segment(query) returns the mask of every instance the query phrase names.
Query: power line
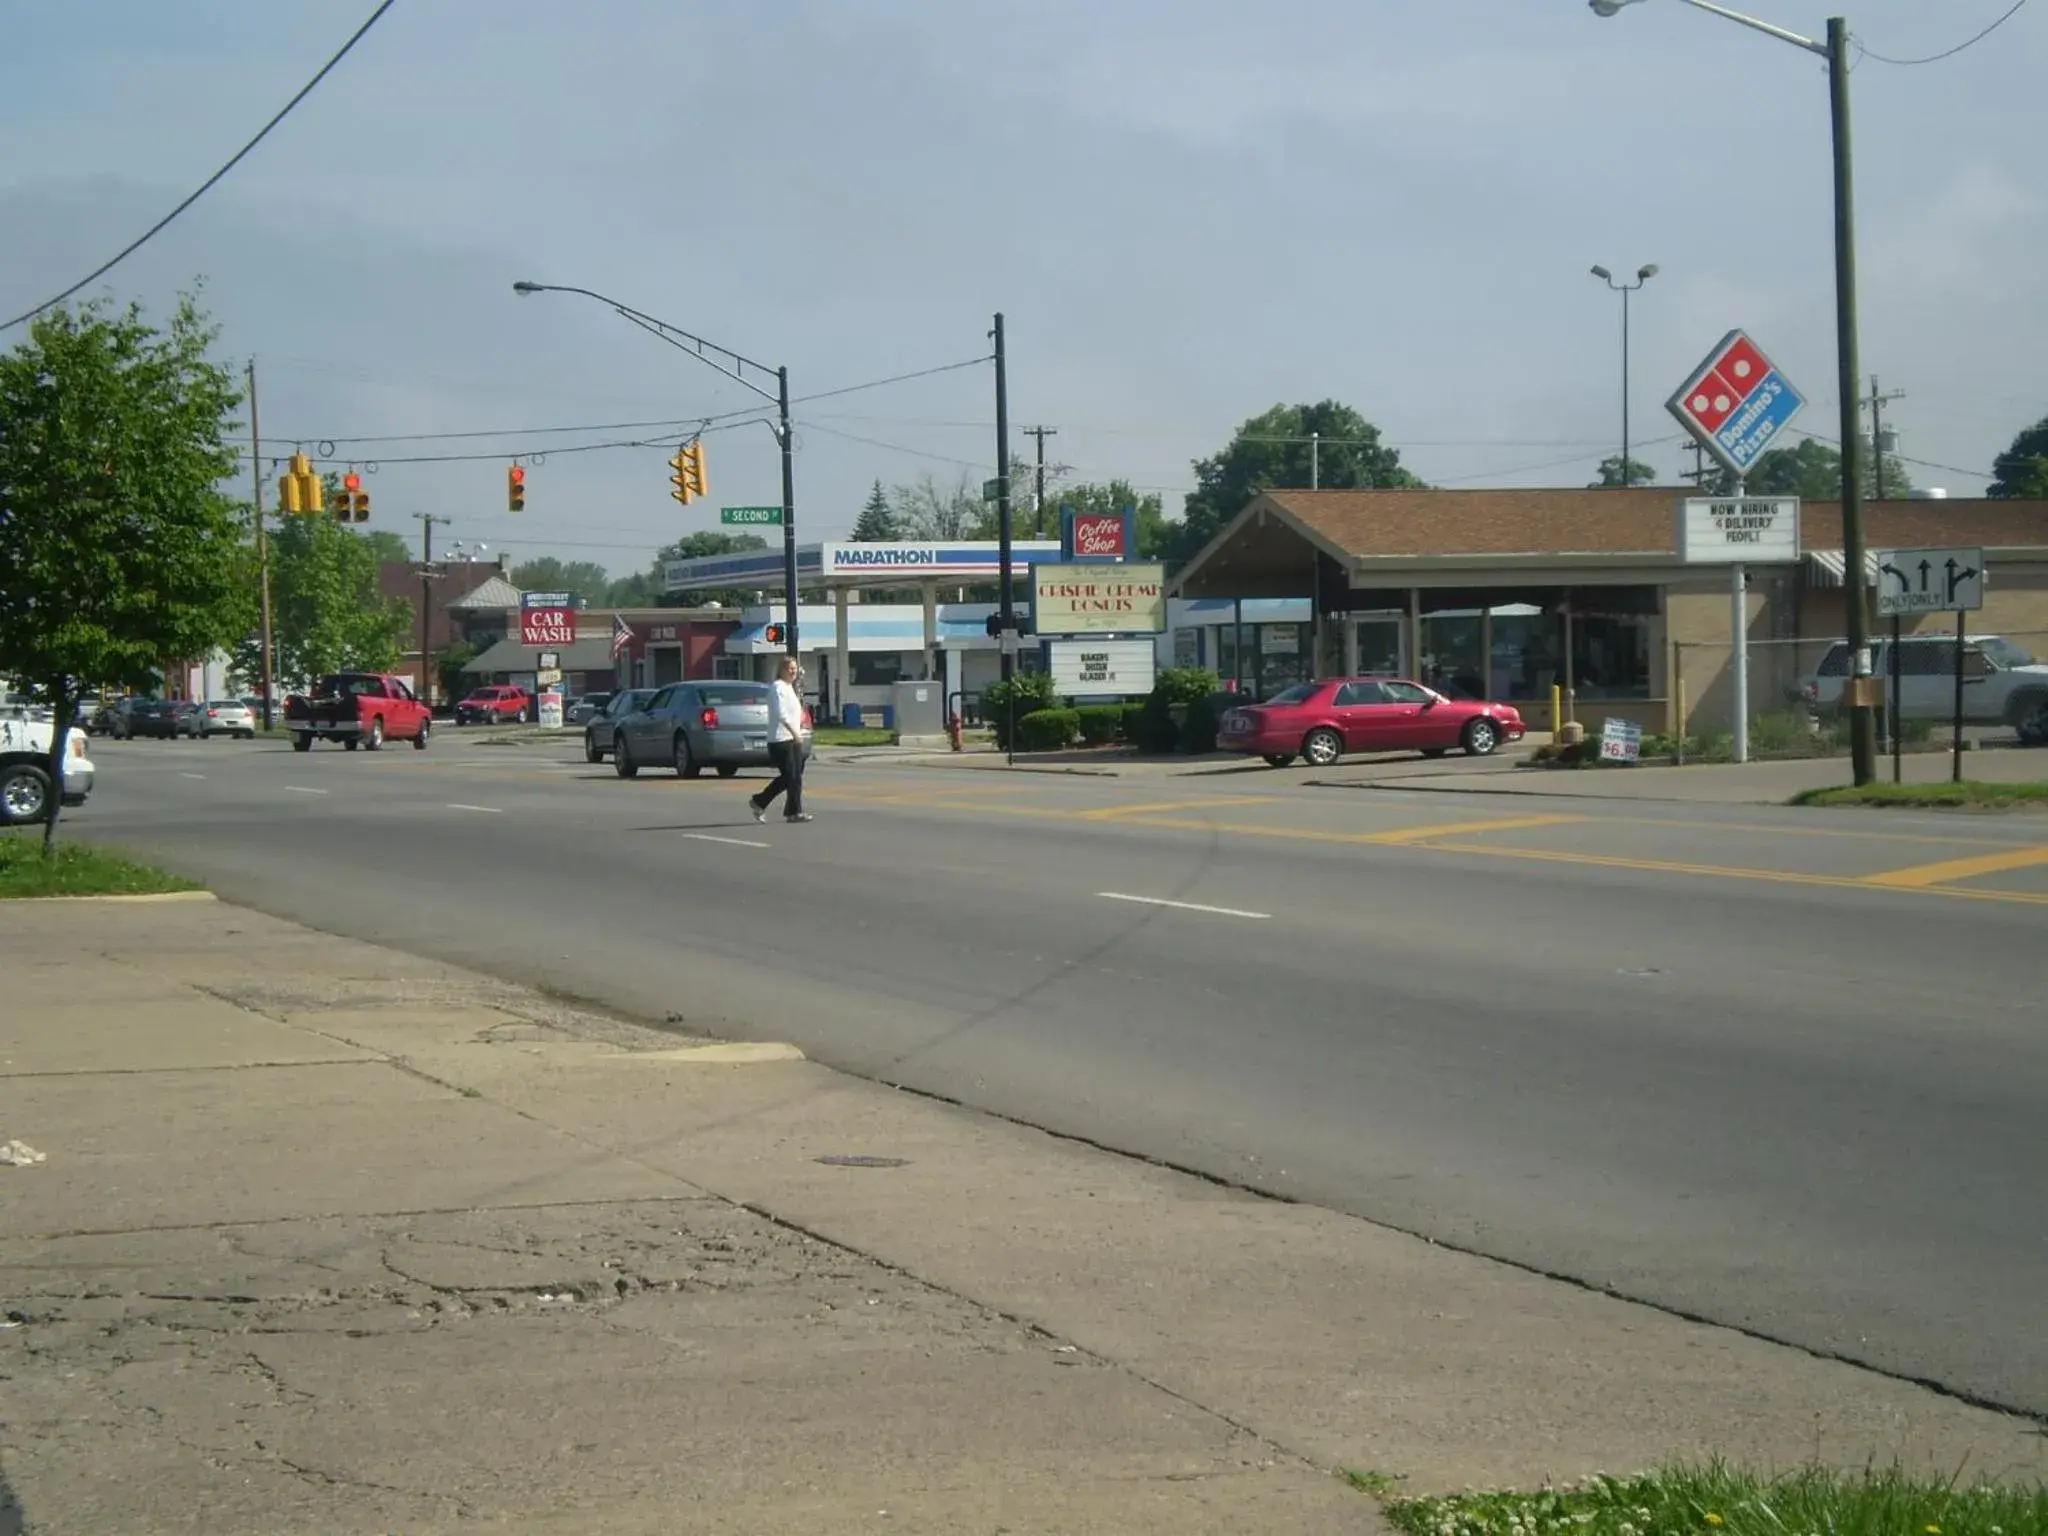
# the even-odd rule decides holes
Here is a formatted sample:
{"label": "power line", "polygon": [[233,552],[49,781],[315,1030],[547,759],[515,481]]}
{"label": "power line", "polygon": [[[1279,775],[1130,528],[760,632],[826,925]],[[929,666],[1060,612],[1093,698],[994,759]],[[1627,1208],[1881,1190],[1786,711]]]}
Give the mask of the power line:
{"label": "power line", "polygon": [[218,169],[203,184],[122,251],[74,285],[32,309],[0,324],[0,331],[8,330],[65,301],[103,276],[158,234],[222,179],[268,135],[331,72],[396,1],[381,0],[373,12],[329,60],[237,153]]}
{"label": "power line", "polygon": [[1859,55],[1883,64],[1906,67],[1932,64],[1951,58],[1984,40],[2010,20],[2027,4],[2029,0],[2017,0],[2006,12],[1981,31],[1964,42],[1942,52],[1921,58],[1904,59],[1889,57],[1871,51],[1858,40]]}

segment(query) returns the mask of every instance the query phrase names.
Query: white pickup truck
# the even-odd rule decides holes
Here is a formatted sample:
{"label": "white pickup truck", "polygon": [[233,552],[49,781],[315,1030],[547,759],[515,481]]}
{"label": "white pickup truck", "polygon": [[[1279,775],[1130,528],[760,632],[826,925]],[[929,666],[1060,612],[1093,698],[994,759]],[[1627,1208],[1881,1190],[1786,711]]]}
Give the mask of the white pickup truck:
{"label": "white pickup truck", "polygon": [[[2012,727],[2024,745],[2048,745],[2048,668],[2006,637],[1984,634],[1965,637],[1964,717],[1967,725]],[[1952,718],[1955,701],[1955,643],[1952,636],[1916,635],[1903,639],[1898,647],[1900,714],[1903,720],[1940,722]],[[1847,643],[1836,642],[1800,689],[1811,709],[1825,720],[1839,709],[1851,667]],[[1888,641],[1873,639],[1873,673],[1886,681],[1885,697],[1890,700],[1893,659]]]}
{"label": "white pickup truck", "polygon": [[[47,770],[54,726],[46,711],[15,708],[0,712],[0,825],[41,822],[47,817],[52,784]],[[68,733],[61,794],[66,807],[83,804],[94,786],[95,769],[87,750],[87,732],[75,726]]]}

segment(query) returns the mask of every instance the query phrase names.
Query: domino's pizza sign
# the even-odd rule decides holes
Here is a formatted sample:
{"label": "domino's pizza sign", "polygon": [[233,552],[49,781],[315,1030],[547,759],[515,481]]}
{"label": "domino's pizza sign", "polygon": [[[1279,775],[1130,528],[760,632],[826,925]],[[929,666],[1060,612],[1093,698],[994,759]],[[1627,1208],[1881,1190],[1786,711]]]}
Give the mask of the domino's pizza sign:
{"label": "domino's pizza sign", "polygon": [[1722,340],[1677,394],[1667,402],[1667,410],[1721,463],[1738,477],[1744,476],[1802,409],[1806,400],[1745,333],[1735,329]]}

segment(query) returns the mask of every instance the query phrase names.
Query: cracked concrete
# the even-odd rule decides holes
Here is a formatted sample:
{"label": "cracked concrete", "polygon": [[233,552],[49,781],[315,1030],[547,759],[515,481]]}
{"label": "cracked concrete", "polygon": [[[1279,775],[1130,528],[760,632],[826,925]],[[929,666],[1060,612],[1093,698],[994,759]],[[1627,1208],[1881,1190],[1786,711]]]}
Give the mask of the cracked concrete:
{"label": "cracked concrete", "polygon": [[1380,1531],[1379,1509],[1334,1474],[1369,1467],[1416,1489],[1557,1477],[1717,1452],[1779,1467],[1814,1457],[2043,1476],[2048,1452],[2040,1427],[1847,1366],[1591,1293],[1309,1207],[1282,1205],[790,1060],[721,1061],[678,1051],[679,1037],[427,962],[214,905],[60,909],[0,906],[0,1132],[32,1140],[50,1160],[0,1175],[0,1531],[436,1530],[653,1533],[817,1530],[1105,1532]]}

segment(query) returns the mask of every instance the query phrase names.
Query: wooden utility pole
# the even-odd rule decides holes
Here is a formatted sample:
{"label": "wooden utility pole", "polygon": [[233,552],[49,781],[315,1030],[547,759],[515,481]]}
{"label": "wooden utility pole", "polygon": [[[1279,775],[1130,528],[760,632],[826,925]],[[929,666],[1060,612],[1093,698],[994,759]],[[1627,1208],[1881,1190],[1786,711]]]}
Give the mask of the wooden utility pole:
{"label": "wooden utility pole", "polygon": [[263,501],[263,468],[255,365],[252,358],[247,364],[246,375],[251,421],[252,504],[255,529],[255,544],[259,567],[260,613],[260,664],[263,726],[268,730],[274,727],[274,638],[266,528]]}

